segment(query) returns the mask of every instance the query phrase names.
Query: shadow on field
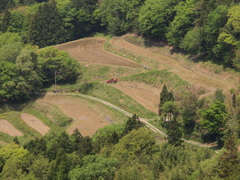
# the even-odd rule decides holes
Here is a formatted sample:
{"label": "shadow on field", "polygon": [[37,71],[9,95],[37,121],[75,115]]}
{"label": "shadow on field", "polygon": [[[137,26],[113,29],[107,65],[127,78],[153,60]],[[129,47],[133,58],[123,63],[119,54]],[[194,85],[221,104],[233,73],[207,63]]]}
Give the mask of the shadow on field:
{"label": "shadow on field", "polygon": [[28,99],[23,99],[16,101],[5,101],[0,103],[0,113],[2,113],[10,111],[21,111],[26,107],[33,102],[34,102],[38,99],[44,97],[47,92],[46,91],[42,91],[40,92],[31,94]]}

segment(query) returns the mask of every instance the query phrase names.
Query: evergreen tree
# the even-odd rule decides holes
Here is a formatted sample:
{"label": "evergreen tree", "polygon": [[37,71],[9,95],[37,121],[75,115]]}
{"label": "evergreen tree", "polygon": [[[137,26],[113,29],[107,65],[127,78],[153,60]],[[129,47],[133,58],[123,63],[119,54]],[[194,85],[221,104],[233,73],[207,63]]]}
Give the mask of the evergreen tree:
{"label": "evergreen tree", "polygon": [[235,92],[234,94],[233,92],[232,99],[232,104],[233,108],[235,108],[237,103],[236,96]]}
{"label": "evergreen tree", "polygon": [[138,130],[137,129],[144,126],[144,123],[140,121],[136,114],[134,114],[131,118],[130,117],[126,123],[125,128],[123,132],[123,136],[129,133],[134,129]]}
{"label": "evergreen tree", "polygon": [[160,102],[159,107],[163,107],[162,106],[166,101],[168,101],[168,91],[166,86],[164,83],[162,90],[160,94]]}
{"label": "evergreen tree", "polygon": [[195,125],[195,121],[197,117],[197,98],[195,96],[191,95],[190,97],[186,98],[183,102],[183,106],[181,114],[182,119],[182,123],[185,137],[187,137],[188,138],[194,130]]}
{"label": "evergreen tree", "polygon": [[10,21],[11,17],[11,13],[7,10],[5,10],[4,13],[4,15],[0,30],[4,33],[7,31]]}
{"label": "evergreen tree", "polygon": [[40,47],[44,47],[46,46],[58,44],[64,42],[65,38],[64,37],[64,32],[63,23],[60,17],[60,15],[57,8],[56,3],[54,0],[50,1],[52,2],[46,3],[42,6],[40,6],[37,12],[34,16],[30,24],[29,31],[29,39],[32,44],[37,45]]}
{"label": "evergreen tree", "polygon": [[16,135],[13,140],[13,142],[19,145],[20,144]]}
{"label": "evergreen tree", "polygon": [[220,159],[219,175],[221,178],[232,179],[239,179],[240,177],[239,173],[240,167],[240,162],[238,157],[237,143],[237,137],[234,133],[229,130],[227,133],[228,138],[227,139],[225,142],[225,147],[226,149]]}
{"label": "evergreen tree", "polygon": [[176,116],[174,116],[174,120],[173,120],[169,122],[168,121],[167,128],[167,132],[168,138],[167,136],[168,142],[168,143],[172,145],[177,146],[182,145],[180,144],[184,141],[181,140],[182,134],[181,129],[180,131],[180,126],[176,119]]}
{"label": "evergreen tree", "polygon": [[160,116],[162,112],[162,108],[165,102],[166,103],[168,101],[174,101],[173,91],[171,89],[171,92],[168,92],[166,85],[164,83],[162,90],[160,94],[160,98],[159,109],[159,116]]}
{"label": "evergreen tree", "polygon": [[96,9],[98,4],[98,0],[71,0],[73,3],[77,11],[77,15],[78,16],[74,17],[73,25],[74,23],[74,38],[76,39],[87,36],[88,35],[91,33],[98,31],[99,31],[100,27],[100,23],[94,16],[94,12]]}
{"label": "evergreen tree", "polygon": [[73,150],[76,151],[79,156],[83,156],[85,151],[83,145],[84,138],[83,137],[79,131],[77,130],[79,129],[75,129],[72,135],[71,135]]}
{"label": "evergreen tree", "polygon": [[0,0],[0,12],[4,12],[3,11],[15,6],[15,4],[14,0]]}

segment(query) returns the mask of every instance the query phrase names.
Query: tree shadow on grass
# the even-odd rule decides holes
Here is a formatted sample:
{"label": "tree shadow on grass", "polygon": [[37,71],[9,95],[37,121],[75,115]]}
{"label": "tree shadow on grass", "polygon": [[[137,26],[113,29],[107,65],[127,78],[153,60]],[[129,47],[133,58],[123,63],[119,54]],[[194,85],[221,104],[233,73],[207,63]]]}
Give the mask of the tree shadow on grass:
{"label": "tree shadow on grass", "polygon": [[0,113],[3,113],[11,111],[19,111],[19,112],[21,111],[32,103],[36,101],[37,99],[42,98],[46,95],[47,92],[44,89],[43,91],[35,93],[30,94],[29,97],[30,98],[25,99],[21,99],[17,101],[5,101],[0,103]]}

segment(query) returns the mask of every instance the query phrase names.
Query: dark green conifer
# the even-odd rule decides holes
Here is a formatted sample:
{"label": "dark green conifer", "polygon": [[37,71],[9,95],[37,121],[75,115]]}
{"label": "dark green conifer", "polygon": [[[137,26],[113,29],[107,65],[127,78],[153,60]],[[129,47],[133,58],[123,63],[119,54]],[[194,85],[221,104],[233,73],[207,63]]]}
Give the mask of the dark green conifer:
{"label": "dark green conifer", "polygon": [[4,33],[7,31],[10,21],[11,17],[11,13],[7,10],[5,10],[4,13],[4,15],[0,30]]}
{"label": "dark green conifer", "polygon": [[137,129],[144,126],[144,123],[140,121],[136,114],[134,114],[131,118],[130,117],[126,123],[125,128],[123,132],[123,136],[129,133],[134,129],[138,130]]}
{"label": "dark green conifer", "polygon": [[40,6],[37,12],[33,18],[30,24],[29,31],[29,39],[32,44],[37,45],[40,47],[44,47],[46,46],[58,44],[64,42],[65,38],[64,37],[64,31],[63,24],[61,19],[57,8],[56,3],[54,0],[50,1],[52,2],[46,3],[42,6]]}

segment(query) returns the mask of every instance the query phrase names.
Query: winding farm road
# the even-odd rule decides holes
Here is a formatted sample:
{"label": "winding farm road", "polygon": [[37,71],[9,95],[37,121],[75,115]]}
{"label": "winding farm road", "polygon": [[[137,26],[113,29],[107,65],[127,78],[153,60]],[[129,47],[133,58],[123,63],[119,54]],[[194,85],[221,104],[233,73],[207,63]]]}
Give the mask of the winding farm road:
{"label": "winding farm road", "polygon": [[[82,94],[68,93],[46,93],[49,95],[59,95],[57,94],[72,96],[77,96],[85,98],[96,101],[105,105],[109,107],[119,111],[126,115],[126,116],[131,117],[134,115],[130,113],[110,103],[101,99],[91,96]],[[154,132],[159,134],[165,137],[167,137],[167,134],[161,131],[147,121],[150,119],[143,118],[139,118],[146,126]],[[213,146],[211,146],[197,142],[183,139],[181,140],[186,141],[184,142],[188,143],[202,147],[209,148]]]}

